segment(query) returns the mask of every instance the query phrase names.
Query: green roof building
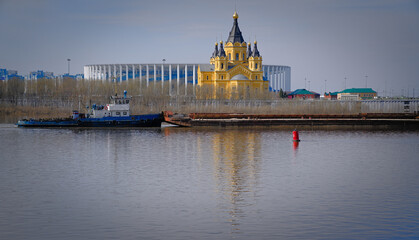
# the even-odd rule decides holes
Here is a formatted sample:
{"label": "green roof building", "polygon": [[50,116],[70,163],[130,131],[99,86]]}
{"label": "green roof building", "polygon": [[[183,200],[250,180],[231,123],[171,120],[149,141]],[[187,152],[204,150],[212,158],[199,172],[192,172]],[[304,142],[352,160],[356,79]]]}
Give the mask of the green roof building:
{"label": "green roof building", "polygon": [[338,100],[353,99],[357,96],[358,100],[372,99],[376,97],[378,93],[371,88],[349,88],[351,89],[346,89],[342,91],[337,94],[337,98]]}
{"label": "green roof building", "polygon": [[312,92],[305,89],[298,89],[294,91],[286,95],[291,99],[294,98],[309,99],[320,98],[320,94],[316,93],[317,92]]}

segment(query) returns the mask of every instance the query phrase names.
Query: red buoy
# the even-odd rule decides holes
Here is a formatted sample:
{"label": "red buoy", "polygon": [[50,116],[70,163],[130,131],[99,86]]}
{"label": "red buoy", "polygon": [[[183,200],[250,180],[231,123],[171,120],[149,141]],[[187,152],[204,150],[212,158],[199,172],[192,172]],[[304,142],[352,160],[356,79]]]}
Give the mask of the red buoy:
{"label": "red buoy", "polygon": [[293,133],[293,141],[295,142],[299,142],[300,141],[299,136],[299,135],[298,131],[294,130]]}

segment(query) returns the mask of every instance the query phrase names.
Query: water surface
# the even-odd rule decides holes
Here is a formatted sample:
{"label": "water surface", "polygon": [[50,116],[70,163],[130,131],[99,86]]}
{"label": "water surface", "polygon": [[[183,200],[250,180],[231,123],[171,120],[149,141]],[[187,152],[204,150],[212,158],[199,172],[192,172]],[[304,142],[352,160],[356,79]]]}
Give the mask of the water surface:
{"label": "water surface", "polygon": [[176,128],[119,130],[25,129],[3,124],[0,129],[0,239],[252,239],[411,239],[419,236],[419,131],[300,131],[301,142],[297,146],[292,143],[292,133],[278,128]]}

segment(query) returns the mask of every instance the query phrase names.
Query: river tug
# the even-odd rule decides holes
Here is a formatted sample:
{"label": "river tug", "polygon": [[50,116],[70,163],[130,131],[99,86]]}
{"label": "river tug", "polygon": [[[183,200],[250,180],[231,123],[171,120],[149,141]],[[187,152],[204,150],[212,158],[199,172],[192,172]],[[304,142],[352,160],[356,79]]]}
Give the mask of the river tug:
{"label": "river tug", "polygon": [[73,111],[72,117],[63,119],[41,119],[37,120],[33,119],[25,120],[27,119],[20,120],[16,125],[19,127],[161,127],[161,123],[165,120],[162,113],[156,114],[130,115],[130,107],[131,97],[127,95],[127,91],[124,91],[124,96],[120,97],[116,95],[110,97],[110,103],[105,105],[105,106],[93,104],[87,114],[82,114],[77,111]]}

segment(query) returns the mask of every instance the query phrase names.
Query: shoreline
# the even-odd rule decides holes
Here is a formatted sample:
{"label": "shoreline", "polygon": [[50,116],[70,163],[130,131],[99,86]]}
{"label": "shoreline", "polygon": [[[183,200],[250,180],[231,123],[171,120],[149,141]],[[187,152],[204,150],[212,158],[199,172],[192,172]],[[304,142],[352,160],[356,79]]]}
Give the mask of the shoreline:
{"label": "shoreline", "polygon": [[[419,113],[361,113],[351,112],[336,114],[335,110],[328,113],[322,112],[319,114],[284,114],[283,111],[267,112],[267,114],[260,113],[259,109],[250,107],[247,109],[254,109],[253,113],[243,113],[244,108],[236,108],[231,106],[227,111],[215,111],[220,109],[211,109],[211,112],[190,112],[191,108],[176,108],[184,114],[174,114],[170,111],[165,111],[167,115],[165,121],[171,123],[188,127],[193,127],[214,126],[218,127],[235,126],[240,127],[263,126],[267,127],[274,126],[281,126],[285,128],[322,128],[326,125],[326,128],[373,129],[391,129],[396,128],[419,129]],[[66,118],[71,116],[72,108],[69,106],[65,107],[45,106],[26,106],[7,104],[0,104],[0,123],[7,124],[16,124],[18,120],[31,118],[36,119]],[[156,112],[161,112],[158,108],[154,108]],[[165,107],[167,110],[171,107]],[[204,111],[209,109],[200,109]],[[136,114],[137,110],[132,113]]]}

